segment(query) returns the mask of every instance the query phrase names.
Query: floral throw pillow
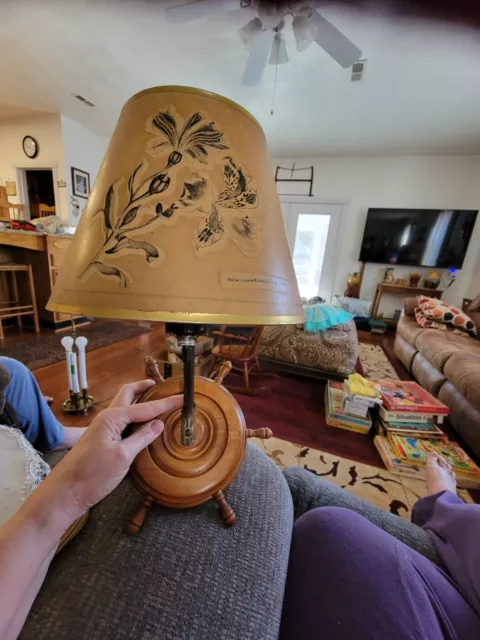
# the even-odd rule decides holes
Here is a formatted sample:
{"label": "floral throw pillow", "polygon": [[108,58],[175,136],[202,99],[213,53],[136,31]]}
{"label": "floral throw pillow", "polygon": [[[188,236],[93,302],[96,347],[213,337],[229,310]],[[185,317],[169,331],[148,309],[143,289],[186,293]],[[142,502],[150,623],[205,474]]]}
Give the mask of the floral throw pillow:
{"label": "floral throw pillow", "polygon": [[415,317],[418,324],[423,328],[432,328],[445,331],[448,330],[454,331],[451,327],[432,320],[427,317],[423,312],[420,307],[416,307],[414,311]]}
{"label": "floral throw pillow", "polygon": [[449,305],[441,300],[420,295],[418,303],[420,309],[424,317],[434,322],[444,324],[465,332],[472,336],[476,336],[477,332],[475,324],[465,313],[453,305]]}

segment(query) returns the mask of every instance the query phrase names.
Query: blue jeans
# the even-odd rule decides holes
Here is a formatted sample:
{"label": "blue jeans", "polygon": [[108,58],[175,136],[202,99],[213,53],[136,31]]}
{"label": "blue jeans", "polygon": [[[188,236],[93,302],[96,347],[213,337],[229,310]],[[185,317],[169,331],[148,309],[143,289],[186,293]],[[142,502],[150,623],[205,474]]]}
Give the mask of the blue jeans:
{"label": "blue jeans", "polygon": [[0,357],[0,363],[9,371],[11,379],[5,390],[5,397],[10,406],[14,409],[17,417],[17,423],[28,440],[37,450],[44,452],[57,447],[63,442],[63,427],[53,414],[44,398],[34,377],[28,368],[19,361],[6,357]]}

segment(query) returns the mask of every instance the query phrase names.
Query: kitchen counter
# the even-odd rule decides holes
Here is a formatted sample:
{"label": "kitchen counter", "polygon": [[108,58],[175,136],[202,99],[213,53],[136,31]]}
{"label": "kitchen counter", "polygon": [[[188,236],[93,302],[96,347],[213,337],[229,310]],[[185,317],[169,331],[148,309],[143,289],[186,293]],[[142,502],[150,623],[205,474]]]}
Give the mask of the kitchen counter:
{"label": "kitchen counter", "polygon": [[60,238],[69,240],[73,238],[73,234],[66,234],[62,233],[48,234],[38,231],[26,231],[10,229],[0,229],[0,245],[4,245],[28,249],[35,251],[47,251],[47,238]]}
{"label": "kitchen counter", "polygon": [[[47,311],[46,306],[59,271],[74,234],[55,233],[46,235],[44,231],[24,231],[9,229],[0,229],[0,253],[7,254],[7,261],[32,266],[39,319],[42,326],[57,329],[69,326],[72,316],[66,314]],[[0,281],[0,300],[8,300],[13,299],[8,283]]]}

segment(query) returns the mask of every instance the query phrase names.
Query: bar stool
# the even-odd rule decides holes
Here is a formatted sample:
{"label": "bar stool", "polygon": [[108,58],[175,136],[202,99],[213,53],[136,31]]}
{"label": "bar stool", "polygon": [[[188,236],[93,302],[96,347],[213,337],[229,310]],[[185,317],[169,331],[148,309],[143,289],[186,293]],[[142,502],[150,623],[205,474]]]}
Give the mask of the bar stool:
{"label": "bar stool", "polygon": [[[33,315],[34,330],[38,333],[40,331],[36,301],[32,265],[26,265],[8,264],[6,265],[0,265],[0,274],[5,274],[4,278],[7,282],[6,291],[9,297],[10,287],[8,287],[8,276],[10,273],[11,279],[11,289],[13,296],[13,300],[0,301],[0,339],[3,340],[4,336],[2,321],[7,318],[16,317],[18,327],[22,328],[22,315]],[[31,304],[21,304],[20,301],[17,277],[18,272],[27,273],[27,283],[31,300]]]}

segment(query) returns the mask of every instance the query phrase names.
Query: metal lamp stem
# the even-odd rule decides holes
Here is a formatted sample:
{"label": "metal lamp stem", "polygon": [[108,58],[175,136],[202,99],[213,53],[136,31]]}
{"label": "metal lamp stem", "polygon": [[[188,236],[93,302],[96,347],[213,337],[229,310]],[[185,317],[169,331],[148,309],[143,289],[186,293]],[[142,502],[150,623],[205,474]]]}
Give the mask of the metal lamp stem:
{"label": "metal lamp stem", "polygon": [[182,356],[184,368],[184,402],[181,417],[181,442],[183,446],[193,446],[195,442],[195,410],[194,395],[195,351],[195,338],[192,336],[182,336],[178,343],[182,346]]}

